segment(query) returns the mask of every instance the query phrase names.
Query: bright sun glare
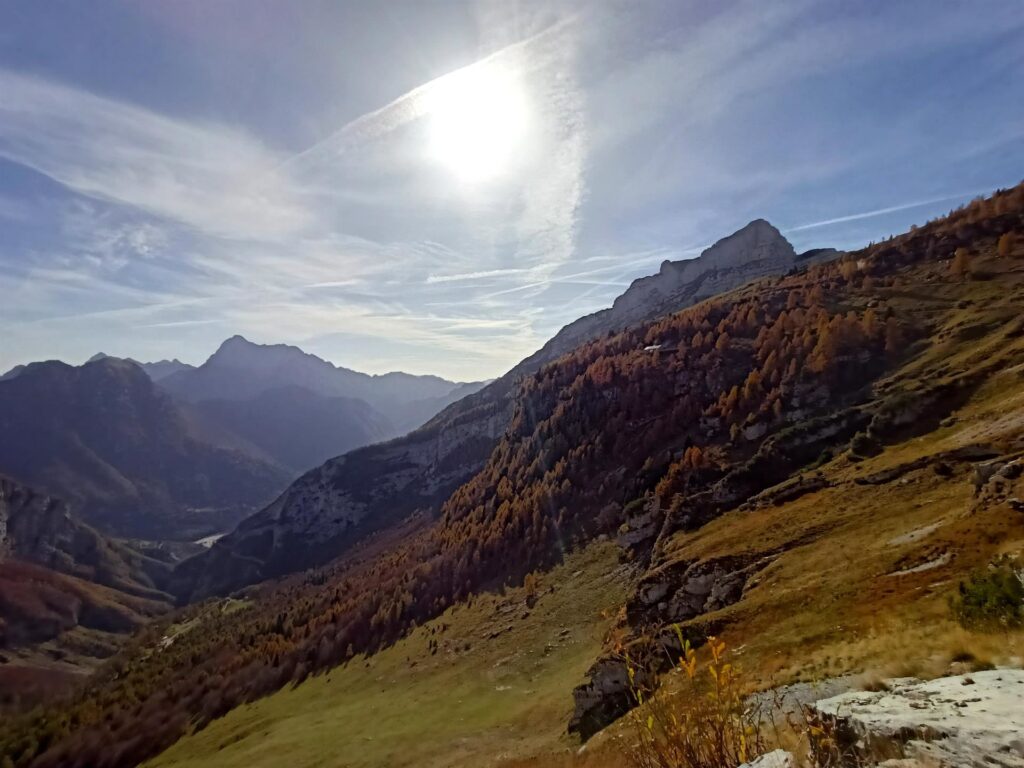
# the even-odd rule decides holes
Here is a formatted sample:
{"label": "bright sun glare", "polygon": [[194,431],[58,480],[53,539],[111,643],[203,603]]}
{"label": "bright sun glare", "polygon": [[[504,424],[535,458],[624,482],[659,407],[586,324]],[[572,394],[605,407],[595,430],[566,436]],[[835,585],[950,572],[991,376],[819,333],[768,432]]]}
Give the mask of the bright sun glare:
{"label": "bright sun glare", "polygon": [[522,146],[528,120],[526,99],[520,82],[514,75],[495,66],[475,65],[448,75],[436,82],[427,94],[426,110],[430,121],[430,152],[435,159],[464,181],[475,182],[494,178],[507,170],[514,159],[515,151]]}

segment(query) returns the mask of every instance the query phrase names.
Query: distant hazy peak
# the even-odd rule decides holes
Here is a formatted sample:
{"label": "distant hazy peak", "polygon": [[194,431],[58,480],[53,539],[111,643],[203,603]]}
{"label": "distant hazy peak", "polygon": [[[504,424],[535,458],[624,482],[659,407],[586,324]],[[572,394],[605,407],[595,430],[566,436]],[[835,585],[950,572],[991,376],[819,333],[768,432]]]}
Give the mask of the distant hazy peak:
{"label": "distant hazy peak", "polygon": [[224,341],[203,365],[225,365],[233,367],[254,368],[272,368],[283,364],[302,360],[327,366],[336,367],[330,363],[295,346],[283,344],[259,344],[252,342],[240,335],[234,335]]}

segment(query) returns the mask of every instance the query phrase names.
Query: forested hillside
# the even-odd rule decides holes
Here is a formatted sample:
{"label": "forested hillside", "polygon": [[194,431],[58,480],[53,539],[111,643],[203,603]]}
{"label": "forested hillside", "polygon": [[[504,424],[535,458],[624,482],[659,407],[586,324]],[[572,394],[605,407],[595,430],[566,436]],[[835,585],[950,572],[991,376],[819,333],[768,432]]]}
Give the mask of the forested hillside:
{"label": "forested hillside", "polygon": [[[829,263],[761,281],[650,323],[586,344],[523,379],[516,393],[514,417],[481,471],[449,497],[437,522],[415,516],[369,540],[335,564],[250,591],[243,606],[229,610],[206,604],[185,609],[176,626],[202,625],[202,631],[174,632],[156,623],[70,702],[27,714],[5,726],[0,749],[18,766],[125,766],[135,764],[239,705],[364,653],[385,647],[453,604],[504,584],[517,584],[600,534],[628,533],[640,511],[653,521],[649,535],[632,538],[627,557],[655,563],[673,531],[697,529],[837,449],[882,439],[949,411],[977,382],[960,380],[955,369],[911,396],[893,399],[882,384],[884,375],[936,345],[935,330],[952,316],[972,280],[1011,281],[1019,266],[1013,232],[1024,232],[1024,187],[1018,186],[913,231]],[[933,285],[942,286],[951,299],[937,304],[920,298]]]}

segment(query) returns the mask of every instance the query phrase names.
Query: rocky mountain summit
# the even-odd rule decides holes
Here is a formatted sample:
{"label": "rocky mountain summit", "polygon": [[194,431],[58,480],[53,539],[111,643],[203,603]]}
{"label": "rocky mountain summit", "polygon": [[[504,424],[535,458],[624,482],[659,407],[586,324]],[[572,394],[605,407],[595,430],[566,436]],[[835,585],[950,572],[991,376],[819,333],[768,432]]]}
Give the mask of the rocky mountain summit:
{"label": "rocky mountain summit", "polygon": [[[188,370],[193,370],[194,366],[184,363],[177,359],[166,359],[153,362],[141,362],[132,358],[119,358],[135,364],[144,370],[151,380],[156,382],[173,374]],[[89,358],[88,363],[113,357],[101,352]]]}
{"label": "rocky mountain summit", "polygon": [[635,280],[626,291],[615,300],[612,307],[583,317],[564,327],[537,352],[517,366],[525,372],[559,356],[590,340],[683,308],[765,276],[784,274],[795,267],[836,258],[838,252],[832,249],[819,249],[798,255],[778,229],[764,219],[756,219],[739,230],[708,247],[697,258],[663,262],[658,273]]}

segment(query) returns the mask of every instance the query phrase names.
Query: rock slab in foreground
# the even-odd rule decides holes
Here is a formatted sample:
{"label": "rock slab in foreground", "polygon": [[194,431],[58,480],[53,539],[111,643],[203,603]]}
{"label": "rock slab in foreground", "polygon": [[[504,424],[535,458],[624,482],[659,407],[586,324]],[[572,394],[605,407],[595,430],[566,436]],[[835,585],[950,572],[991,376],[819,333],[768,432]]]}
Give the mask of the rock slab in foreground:
{"label": "rock slab in foreground", "polygon": [[781,749],[777,749],[773,751],[760,756],[756,758],[751,762],[742,764],[739,768],[796,768],[797,764],[794,756],[790,753]]}
{"label": "rock slab in foreground", "polygon": [[924,681],[911,678],[889,680],[889,690],[876,692],[851,692],[817,702],[813,707],[826,719],[835,722],[837,741],[851,751],[851,765],[896,758],[918,759],[925,764],[961,768],[972,766],[1024,768],[1024,670],[999,669]]}

